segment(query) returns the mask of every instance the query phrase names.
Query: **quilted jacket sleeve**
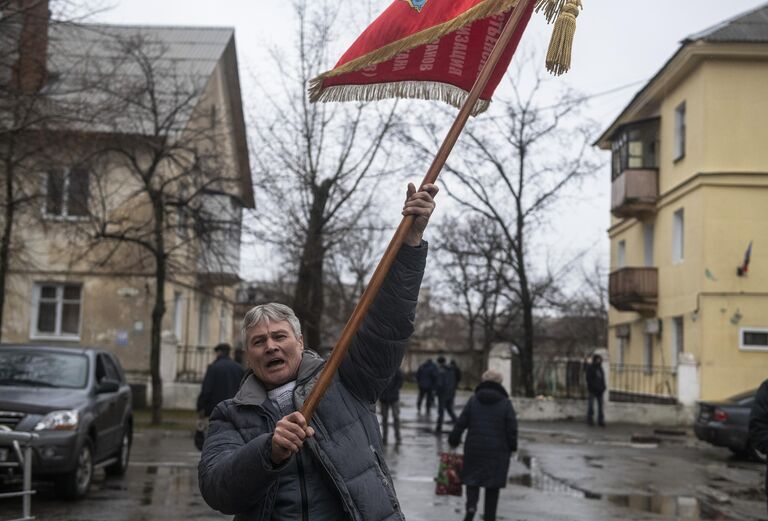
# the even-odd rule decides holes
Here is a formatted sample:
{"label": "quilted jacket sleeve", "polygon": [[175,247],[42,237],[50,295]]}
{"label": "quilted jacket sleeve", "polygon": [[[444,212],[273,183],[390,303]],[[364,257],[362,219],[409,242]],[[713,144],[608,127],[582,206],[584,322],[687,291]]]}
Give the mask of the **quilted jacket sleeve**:
{"label": "quilted jacket sleeve", "polygon": [[209,428],[203,448],[198,468],[200,489],[203,497],[209,506],[225,514],[234,514],[248,511],[256,507],[265,500],[285,463],[279,467],[274,467],[271,461],[271,432],[266,432],[245,443],[243,438],[233,424],[231,416],[235,407],[229,402],[223,402],[216,407],[211,415]]}
{"label": "quilted jacket sleeve", "polygon": [[375,402],[402,361],[409,338],[414,330],[414,319],[418,295],[425,267],[428,247],[425,241],[418,247],[402,246],[379,292],[352,343],[346,356],[339,369],[340,379],[347,389],[360,399],[370,402]]}

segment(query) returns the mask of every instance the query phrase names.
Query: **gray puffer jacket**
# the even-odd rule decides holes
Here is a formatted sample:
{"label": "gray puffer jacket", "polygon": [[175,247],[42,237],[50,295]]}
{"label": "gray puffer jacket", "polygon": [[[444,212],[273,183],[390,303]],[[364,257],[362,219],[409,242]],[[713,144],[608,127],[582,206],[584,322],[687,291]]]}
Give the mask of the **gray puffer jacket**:
{"label": "gray puffer jacket", "polygon": [[[311,422],[316,434],[306,442],[302,455],[308,450],[331,479],[349,519],[353,521],[387,521],[404,519],[395,492],[392,480],[382,455],[379,425],[375,412],[375,402],[402,361],[408,339],[412,333],[415,308],[427,254],[426,242],[417,248],[403,246],[381,289]],[[269,401],[264,386],[251,374],[247,378],[235,398],[221,403],[213,411],[199,466],[199,482],[202,495],[210,506],[226,514],[235,514],[235,521],[267,521],[271,519],[281,471],[287,468],[287,462],[278,467],[273,466],[270,457],[272,433],[279,416]],[[295,407],[300,410],[325,362],[311,351],[305,351],[300,365],[294,397]],[[305,501],[310,504],[314,499],[308,496]]]}

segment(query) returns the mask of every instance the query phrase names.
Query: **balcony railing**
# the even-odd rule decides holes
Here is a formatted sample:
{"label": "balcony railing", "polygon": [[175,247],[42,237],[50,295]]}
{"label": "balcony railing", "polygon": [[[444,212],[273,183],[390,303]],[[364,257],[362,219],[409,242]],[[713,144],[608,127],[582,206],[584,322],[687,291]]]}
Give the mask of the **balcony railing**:
{"label": "balcony railing", "polygon": [[641,313],[652,312],[656,309],[658,293],[658,273],[657,268],[623,268],[610,274],[609,283],[609,296],[610,304],[619,311],[635,311]]}
{"label": "balcony railing", "polygon": [[618,218],[635,217],[639,218],[656,212],[656,203],[659,195],[658,174],[657,169],[628,169],[621,173],[612,183],[612,201],[611,210],[614,216]]}
{"label": "balcony railing", "polygon": [[651,403],[672,404],[677,403],[677,377],[675,368],[663,366],[629,365],[621,364],[611,364],[610,379],[610,400],[621,402]]}

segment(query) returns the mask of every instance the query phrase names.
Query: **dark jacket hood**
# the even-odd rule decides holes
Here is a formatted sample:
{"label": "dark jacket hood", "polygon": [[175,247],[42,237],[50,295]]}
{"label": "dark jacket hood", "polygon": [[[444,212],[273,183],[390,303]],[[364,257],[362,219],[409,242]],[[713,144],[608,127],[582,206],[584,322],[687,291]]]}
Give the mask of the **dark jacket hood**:
{"label": "dark jacket hood", "polygon": [[475,393],[479,401],[484,404],[492,404],[507,398],[510,396],[501,384],[490,381],[485,381],[478,385],[475,391]]}
{"label": "dark jacket hood", "polygon": [[[261,405],[268,397],[268,393],[262,382],[257,378],[253,372],[249,369],[239,390],[232,401],[239,405]],[[305,349],[302,355],[302,359],[300,363],[296,380],[298,385],[312,378],[323,365],[325,362],[317,353],[309,349]]]}

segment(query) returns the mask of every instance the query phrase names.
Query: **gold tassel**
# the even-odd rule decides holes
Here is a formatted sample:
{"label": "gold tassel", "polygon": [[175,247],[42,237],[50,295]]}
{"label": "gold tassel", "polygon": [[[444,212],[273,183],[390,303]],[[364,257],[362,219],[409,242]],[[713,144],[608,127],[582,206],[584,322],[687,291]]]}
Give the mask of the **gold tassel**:
{"label": "gold tassel", "polygon": [[553,16],[558,6],[562,6],[560,10],[554,25],[553,32],[546,59],[547,70],[556,75],[560,75],[568,71],[571,65],[572,49],[576,27],[576,20],[582,7],[581,0],[541,0],[540,10],[544,2],[549,2],[544,9],[547,16]]}

